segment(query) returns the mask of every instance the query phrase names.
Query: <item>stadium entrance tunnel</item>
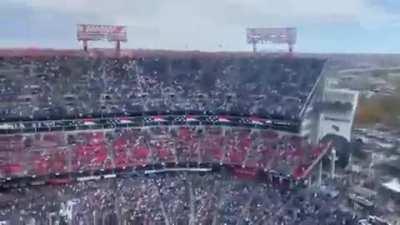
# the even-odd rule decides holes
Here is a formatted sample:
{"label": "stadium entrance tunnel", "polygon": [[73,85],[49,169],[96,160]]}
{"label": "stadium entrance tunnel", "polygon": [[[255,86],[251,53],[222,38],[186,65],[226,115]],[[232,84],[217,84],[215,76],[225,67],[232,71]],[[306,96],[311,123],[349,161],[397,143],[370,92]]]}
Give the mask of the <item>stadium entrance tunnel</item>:
{"label": "stadium entrance tunnel", "polygon": [[[332,134],[328,134],[322,138],[321,143],[327,143],[331,142],[333,147],[336,151],[336,155],[337,159],[336,160],[336,166],[341,167],[339,168],[344,168],[348,165],[351,148],[351,146],[349,142],[343,137],[338,135]],[[328,157],[325,157],[323,161],[324,161],[324,165],[329,165],[330,159],[332,158]]]}

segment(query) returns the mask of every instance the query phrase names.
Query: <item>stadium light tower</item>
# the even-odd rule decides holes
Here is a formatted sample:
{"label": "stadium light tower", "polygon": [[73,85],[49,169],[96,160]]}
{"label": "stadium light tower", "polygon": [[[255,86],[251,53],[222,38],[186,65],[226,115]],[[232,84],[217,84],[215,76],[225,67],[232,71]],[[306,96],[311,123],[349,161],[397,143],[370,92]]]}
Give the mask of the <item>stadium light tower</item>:
{"label": "stadium light tower", "polygon": [[272,43],[275,44],[288,44],[288,50],[291,55],[293,53],[293,49],[297,39],[297,29],[292,27],[288,27],[286,28],[247,28],[247,43],[253,45],[253,52],[256,53],[257,51],[257,45],[260,44]]}
{"label": "stadium light tower", "polygon": [[110,42],[116,42],[116,51],[119,55],[121,46],[121,42],[127,42],[127,30],[126,26],[120,26],[102,25],[82,24],[78,24],[77,29],[77,37],[78,41],[82,41],[84,51],[87,52],[88,50],[88,41],[97,41],[106,40]]}

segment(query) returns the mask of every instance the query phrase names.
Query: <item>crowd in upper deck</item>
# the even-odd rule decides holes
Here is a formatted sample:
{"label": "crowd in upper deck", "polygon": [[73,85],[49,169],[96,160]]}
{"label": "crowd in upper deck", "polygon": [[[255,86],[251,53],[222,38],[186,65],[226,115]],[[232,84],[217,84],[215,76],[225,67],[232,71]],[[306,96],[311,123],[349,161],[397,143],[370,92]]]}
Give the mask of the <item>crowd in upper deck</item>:
{"label": "crowd in upper deck", "polygon": [[178,113],[193,112],[199,114],[225,114],[248,115],[288,119],[296,119],[306,100],[321,73],[324,61],[311,58],[276,58],[264,56],[217,56],[212,55],[189,56],[185,55],[171,56],[165,55],[131,58],[90,58],[76,57],[0,58],[0,118],[4,120],[33,119],[52,119],[57,118],[114,115],[128,115],[146,113]]}

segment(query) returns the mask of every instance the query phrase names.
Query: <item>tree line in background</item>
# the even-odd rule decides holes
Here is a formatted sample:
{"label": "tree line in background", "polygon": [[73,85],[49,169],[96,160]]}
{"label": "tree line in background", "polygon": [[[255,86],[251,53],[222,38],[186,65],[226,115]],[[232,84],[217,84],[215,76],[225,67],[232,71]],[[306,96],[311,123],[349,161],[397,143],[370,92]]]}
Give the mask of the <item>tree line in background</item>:
{"label": "tree line in background", "polygon": [[377,95],[368,98],[361,96],[358,107],[357,111],[356,120],[356,125],[373,125],[379,123],[391,127],[400,125],[400,79],[395,80],[391,82],[397,86],[396,90],[394,94],[389,96]]}

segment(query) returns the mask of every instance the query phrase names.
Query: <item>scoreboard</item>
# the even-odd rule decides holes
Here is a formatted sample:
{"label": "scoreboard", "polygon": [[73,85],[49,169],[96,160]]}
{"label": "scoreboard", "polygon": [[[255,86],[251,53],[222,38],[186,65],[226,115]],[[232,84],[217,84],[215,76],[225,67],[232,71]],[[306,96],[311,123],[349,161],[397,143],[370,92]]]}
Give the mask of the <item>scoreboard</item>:
{"label": "scoreboard", "polygon": [[126,26],[122,26],[102,25],[80,24],[78,24],[77,31],[77,37],[79,41],[93,41],[106,40],[112,42],[118,41],[122,42],[126,42],[127,40],[127,30]]}

